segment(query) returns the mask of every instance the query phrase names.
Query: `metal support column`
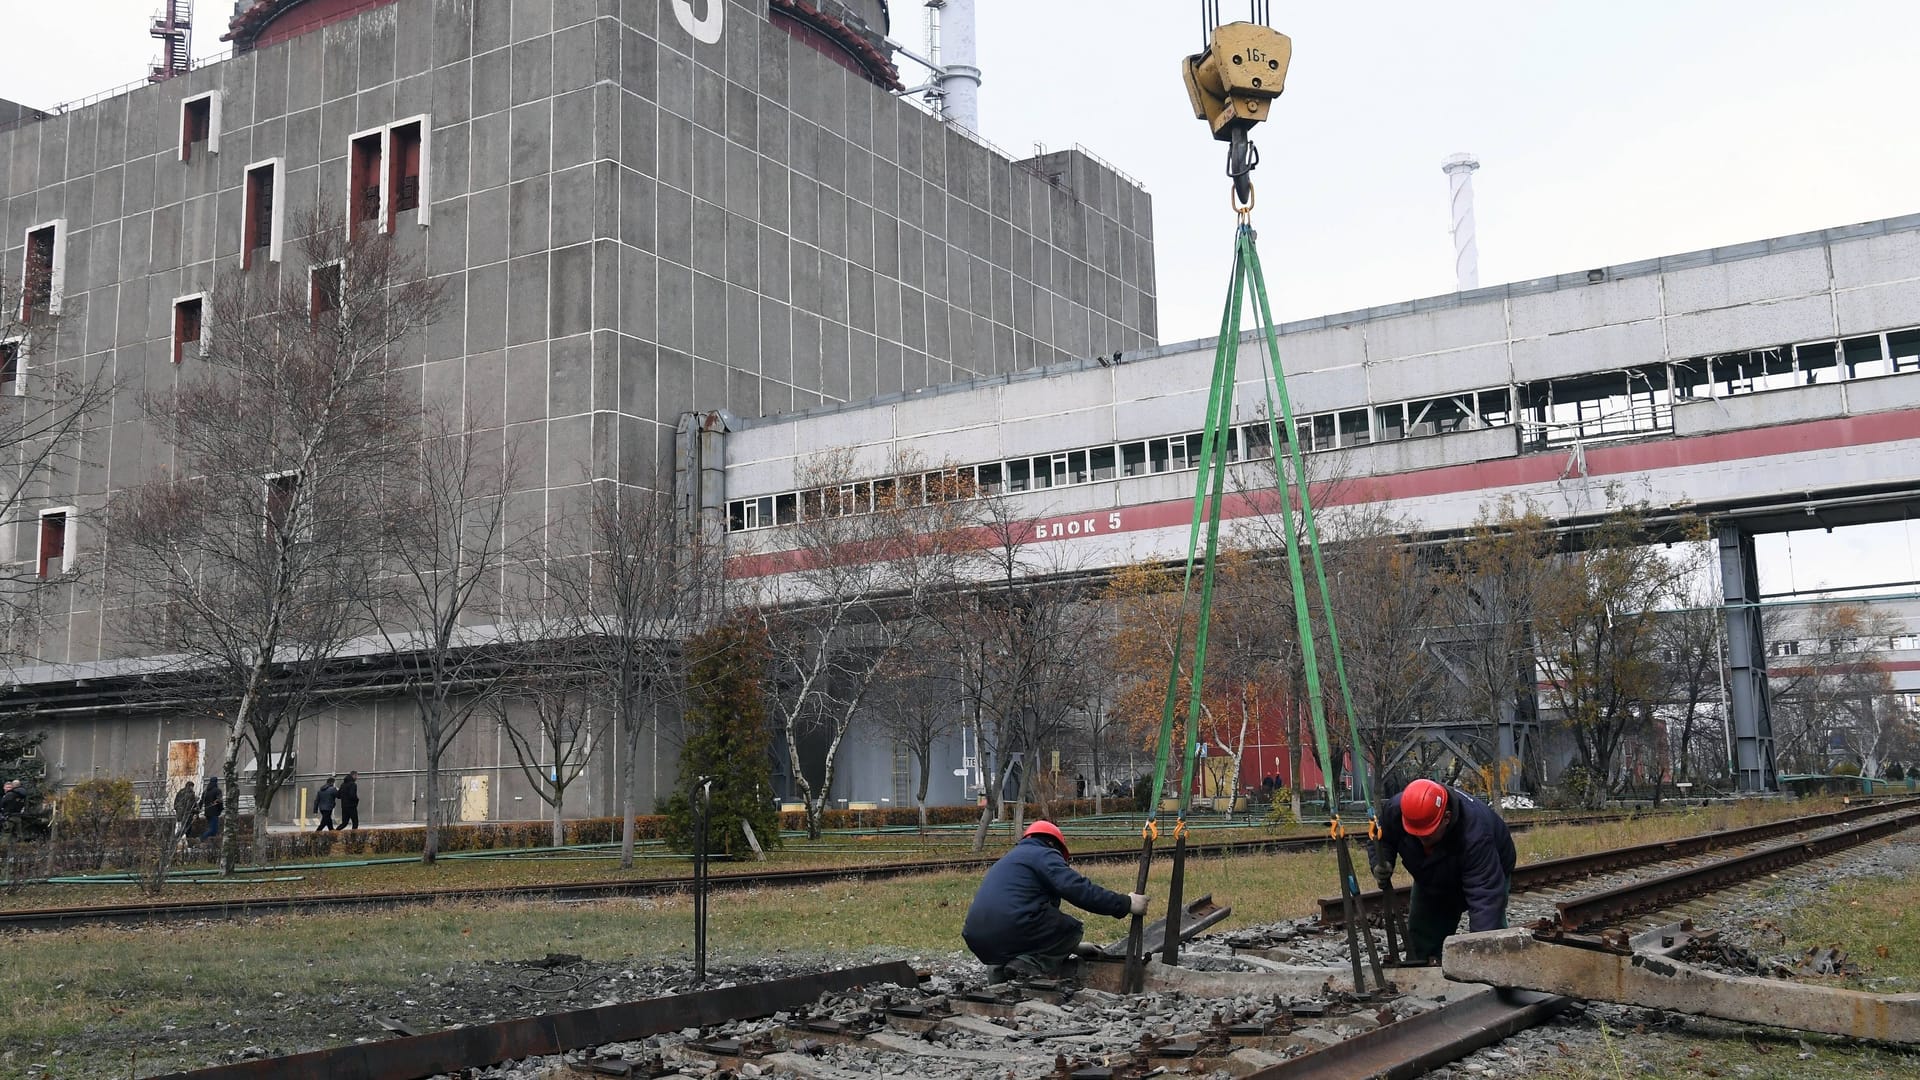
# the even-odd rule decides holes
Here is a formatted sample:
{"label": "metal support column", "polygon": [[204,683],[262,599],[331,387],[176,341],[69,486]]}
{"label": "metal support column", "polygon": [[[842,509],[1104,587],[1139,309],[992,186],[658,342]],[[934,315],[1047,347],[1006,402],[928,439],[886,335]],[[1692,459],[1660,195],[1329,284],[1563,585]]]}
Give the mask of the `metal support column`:
{"label": "metal support column", "polygon": [[1770,715],[1770,699],[1765,659],[1765,643],[1759,599],[1756,559],[1752,535],[1736,525],[1726,524],[1716,529],[1727,632],[1729,693],[1734,744],[1731,748],[1737,790],[1744,793],[1770,793],[1778,790]]}

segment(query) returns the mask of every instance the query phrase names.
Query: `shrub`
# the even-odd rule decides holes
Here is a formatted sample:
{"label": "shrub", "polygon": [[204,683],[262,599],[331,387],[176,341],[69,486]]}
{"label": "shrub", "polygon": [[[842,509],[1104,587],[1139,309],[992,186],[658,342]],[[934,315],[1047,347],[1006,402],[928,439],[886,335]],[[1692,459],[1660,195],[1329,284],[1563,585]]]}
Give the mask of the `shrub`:
{"label": "shrub", "polygon": [[1265,824],[1278,827],[1289,827],[1299,824],[1298,819],[1292,808],[1292,792],[1290,788],[1275,788],[1270,791],[1271,803],[1264,818]]}
{"label": "shrub", "polygon": [[87,779],[69,789],[59,800],[58,818],[62,833],[84,853],[90,856],[94,868],[102,867],[106,858],[108,841],[120,823],[135,816],[136,803],[133,785],[127,778],[102,778]]}

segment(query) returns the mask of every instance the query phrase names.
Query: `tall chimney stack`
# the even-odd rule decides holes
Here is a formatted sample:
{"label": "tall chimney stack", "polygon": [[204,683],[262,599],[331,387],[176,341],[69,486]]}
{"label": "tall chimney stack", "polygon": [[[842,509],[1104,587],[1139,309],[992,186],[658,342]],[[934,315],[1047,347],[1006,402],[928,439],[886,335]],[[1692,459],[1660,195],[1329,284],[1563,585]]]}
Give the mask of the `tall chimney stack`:
{"label": "tall chimney stack", "polygon": [[928,0],[939,34],[936,80],[942,101],[941,116],[975,132],[979,130],[978,88],[981,82],[981,72],[977,64],[975,14],[974,0]]}
{"label": "tall chimney stack", "polygon": [[1478,258],[1471,174],[1481,166],[1471,153],[1459,153],[1446,158],[1442,167],[1450,182],[1451,232],[1454,243],[1457,290],[1467,291],[1478,287]]}

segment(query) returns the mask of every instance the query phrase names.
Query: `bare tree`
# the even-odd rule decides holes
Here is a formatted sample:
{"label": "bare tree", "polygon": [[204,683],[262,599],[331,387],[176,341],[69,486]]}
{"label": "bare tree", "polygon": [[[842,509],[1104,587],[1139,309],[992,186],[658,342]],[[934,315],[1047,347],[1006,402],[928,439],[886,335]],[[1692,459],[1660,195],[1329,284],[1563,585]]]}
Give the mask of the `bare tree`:
{"label": "bare tree", "polygon": [[1631,508],[1614,511],[1586,537],[1586,546],[1561,556],[1539,597],[1536,618],[1545,699],[1558,710],[1572,737],[1587,783],[1587,798],[1597,801],[1615,781],[1615,766],[1628,739],[1650,733],[1652,710],[1660,691],[1661,667],[1655,646],[1662,607],[1673,604],[1685,584],[1686,568],[1645,541],[1642,513]]}
{"label": "bare tree", "polygon": [[[322,208],[305,219],[293,266],[261,268],[223,278],[211,295],[203,373],[186,373],[174,390],[147,396],[146,409],[160,435],[177,453],[151,480],[114,498],[109,509],[109,540],[133,601],[124,618],[126,635],[175,657],[168,687],[184,698],[201,700],[227,727],[223,769],[230,799],[239,799],[240,752],[250,746],[256,756],[254,856],[266,855],[266,814],[291,769],[280,767],[302,719],[320,703],[325,665],[366,628],[365,602],[396,531],[397,487],[414,460],[411,449],[419,434],[417,397],[397,374],[401,348],[440,313],[441,290],[412,258],[371,230],[348,230],[336,215]],[[238,830],[226,830],[222,842],[222,868],[232,871]]]}
{"label": "bare tree", "polygon": [[1727,755],[1723,740],[1719,738],[1719,722],[1724,713],[1724,612],[1698,583],[1684,590],[1679,608],[1660,617],[1654,637],[1664,669],[1663,686],[1657,713],[1671,746],[1677,781],[1694,783],[1699,765],[1709,764],[1708,776],[1724,775]]}
{"label": "bare tree", "polygon": [[1775,662],[1780,678],[1774,683],[1776,751],[1780,759],[1808,772],[1827,772],[1837,755],[1854,756],[1863,776],[1878,777],[1886,764],[1888,751],[1908,739],[1910,718],[1900,706],[1882,656],[1893,639],[1908,632],[1904,620],[1886,609],[1858,602],[1817,605],[1790,630],[1782,626],[1783,641],[1792,643]]}
{"label": "bare tree", "polygon": [[492,674],[500,658],[491,627],[483,635],[474,622],[499,617],[503,572],[508,558],[526,548],[528,537],[509,523],[507,506],[514,479],[513,447],[503,448],[497,433],[479,433],[446,424],[443,413],[430,419],[434,427],[414,445],[391,554],[390,581],[385,588],[364,597],[389,651],[395,656],[415,709],[426,767],[426,825],[422,861],[431,864],[437,857],[445,806],[440,796],[444,756],[475,714],[502,685]]}
{"label": "bare tree", "polygon": [[567,649],[572,643],[553,639],[543,643],[548,650],[540,662],[523,667],[489,703],[502,732],[507,736],[521,771],[536,795],[553,811],[552,844],[557,847],[564,844],[567,790],[589,765],[595,742],[593,699],[594,683],[585,671],[554,651]]}
{"label": "bare tree", "polygon": [[[1479,518],[1467,533],[1446,548],[1439,571],[1440,627],[1433,644],[1435,652],[1452,674],[1461,711],[1483,723],[1478,743],[1487,760],[1505,765],[1500,730],[1532,712],[1536,681],[1534,626],[1540,597],[1552,572],[1554,544],[1545,515],[1535,507],[1504,502],[1482,508]],[[1524,786],[1528,786],[1530,764],[1523,756],[1518,763]]]}
{"label": "bare tree", "polygon": [[946,664],[908,659],[890,677],[879,680],[871,710],[879,729],[910,757],[917,779],[913,793],[922,832],[929,824],[926,803],[932,772],[932,751],[958,728],[961,720],[957,679]]}
{"label": "bare tree", "polygon": [[561,528],[559,550],[549,550],[542,587],[547,591],[535,601],[552,632],[572,642],[564,665],[592,673],[595,695],[605,703],[620,739],[619,812],[623,820],[621,866],[632,867],[637,807],[637,765],[644,731],[683,689],[683,644],[705,614],[709,551],[698,536],[684,536],[676,523],[673,499],[664,492],[596,480],[586,510],[574,529]]}
{"label": "bare tree", "polygon": [[1365,755],[1374,763],[1371,779],[1376,803],[1386,799],[1384,768],[1399,744],[1420,720],[1441,716],[1449,675],[1433,653],[1434,628],[1442,610],[1441,583],[1419,541],[1414,524],[1373,506],[1333,516],[1326,557],[1347,674]]}
{"label": "bare tree", "polygon": [[[977,540],[969,531],[977,504],[955,474],[905,455],[892,461],[881,477],[857,475],[852,452],[841,450],[820,455],[801,466],[796,480],[806,494],[798,518],[782,536],[793,543],[787,574],[757,582],[747,591],[747,603],[763,626],[771,663],[769,698],[792,780],[805,805],[809,835],[819,836],[842,745],[877,679],[924,638],[930,623],[915,615],[928,610],[932,599],[953,589],[963,560]],[[824,742],[816,773],[810,766],[804,743],[816,735]]]}
{"label": "bare tree", "polygon": [[1037,543],[1033,522],[1016,516],[1007,500],[985,500],[978,508],[981,538],[964,551],[961,571],[970,586],[936,608],[934,645],[958,670],[978,735],[978,747],[990,792],[974,835],[973,850],[982,850],[990,822],[1006,813],[1004,782],[1016,761],[1020,764],[1012,814],[1017,832],[1034,788],[1039,752],[1063,738],[1077,719],[1092,707],[1105,687],[1107,669],[1099,654],[1107,637],[1097,588],[1063,545]]}

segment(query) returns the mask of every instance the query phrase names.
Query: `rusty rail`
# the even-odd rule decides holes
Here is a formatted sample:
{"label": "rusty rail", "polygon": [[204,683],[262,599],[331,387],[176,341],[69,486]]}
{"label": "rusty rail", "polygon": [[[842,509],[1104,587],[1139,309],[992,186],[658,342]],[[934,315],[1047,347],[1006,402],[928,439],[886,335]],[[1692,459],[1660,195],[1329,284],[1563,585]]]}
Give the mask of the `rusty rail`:
{"label": "rusty rail", "polygon": [[[321,894],[299,896],[151,902],[111,905],[92,905],[0,911],[0,929],[55,929],[80,925],[140,923],[182,920],[219,920],[310,911],[331,912],[347,908],[390,907],[474,900],[579,900],[660,896],[689,892],[694,884],[691,876],[608,881],[584,881],[477,888]],[[998,855],[842,867],[709,874],[708,885],[713,890],[823,885],[843,881],[874,881],[953,870],[984,870]],[[1190,845],[1192,856],[1253,855],[1322,849],[1330,842],[1323,834]],[[1631,819],[1634,815],[1586,815],[1569,818],[1542,818],[1514,824],[1515,828]],[[1137,850],[1088,851],[1074,857],[1078,864],[1137,860]]]}
{"label": "rusty rail", "polygon": [[[1530,863],[1516,867],[1510,883],[1513,892],[1522,892],[1620,870],[1704,854],[1717,850],[1813,830],[1920,805],[1920,800],[1907,799],[1894,803],[1880,803],[1739,828]],[[1341,898],[1319,898],[1321,923],[1330,926],[1345,925]],[[1369,919],[1380,916],[1382,893],[1377,890],[1362,894],[1360,900]],[[1395,890],[1403,906],[1412,890],[1402,885]]]}
{"label": "rusty rail", "polygon": [[1551,1018],[1572,1003],[1569,998],[1526,991],[1492,990],[1368,1031],[1354,1037],[1250,1074],[1245,1080],[1348,1080],[1355,1077],[1379,1077],[1388,1080],[1409,1080]]}
{"label": "rusty rail", "polygon": [[1920,825],[1920,811],[1909,811],[1887,819],[1859,825],[1823,836],[1768,848],[1556,903],[1561,928],[1572,930],[1662,908],[1790,866],[1841,851]]}
{"label": "rusty rail", "polygon": [[916,970],[907,962],[893,961],[809,975],[531,1017],[268,1059],[262,1059],[169,1074],[156,1080],[412,1080],[487,1066],[509,1060],[638,1039],[667,1032],[758,1018],[808,1005],[824,994],[877,983],[917,986]]}

